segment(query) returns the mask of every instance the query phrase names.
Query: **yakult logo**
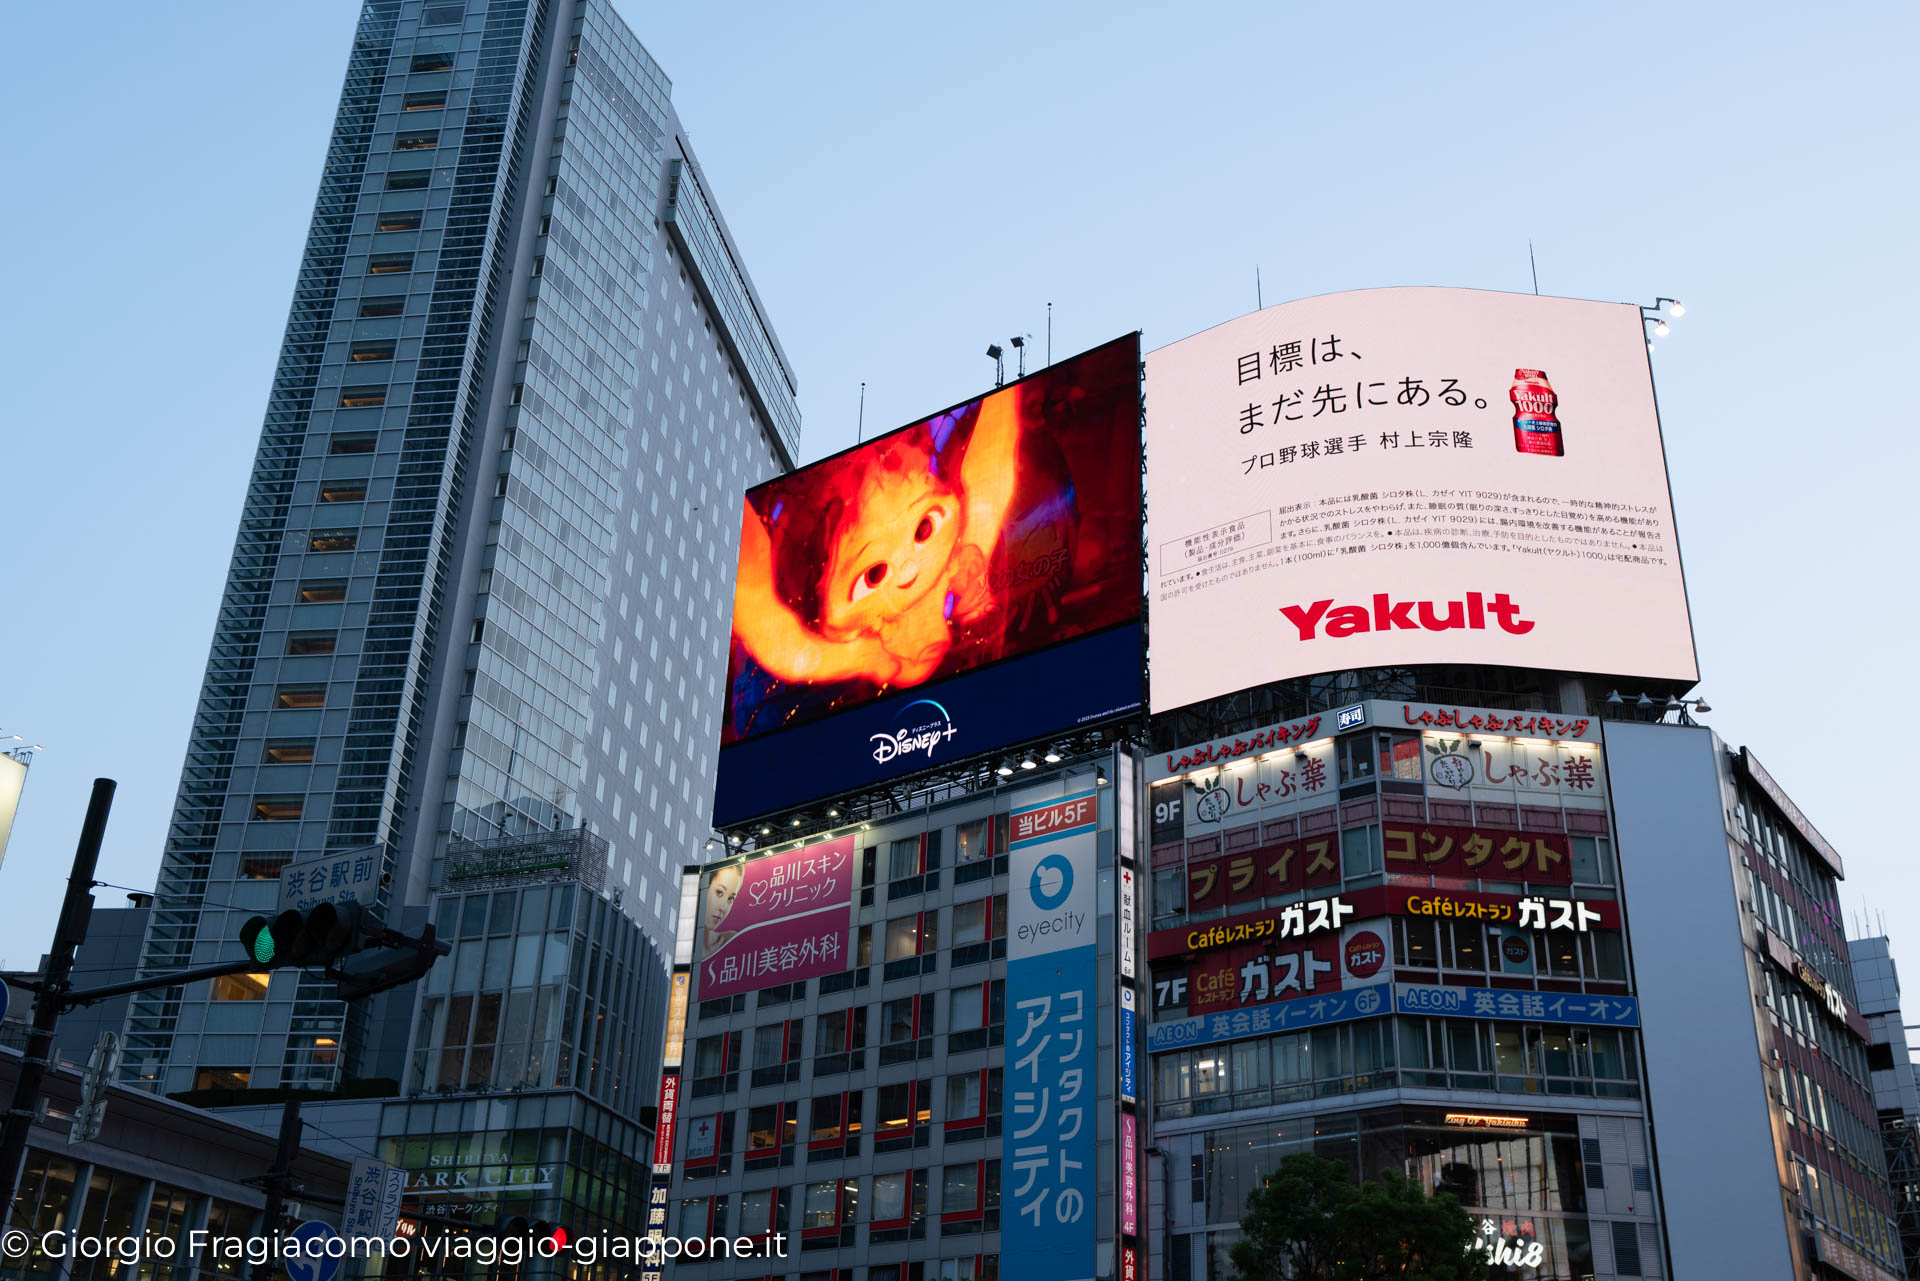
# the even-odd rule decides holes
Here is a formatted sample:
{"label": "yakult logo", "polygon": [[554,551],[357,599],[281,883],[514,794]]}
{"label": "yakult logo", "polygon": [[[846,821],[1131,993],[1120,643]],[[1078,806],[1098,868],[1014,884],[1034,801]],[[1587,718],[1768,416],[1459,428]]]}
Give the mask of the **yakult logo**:
{"label": "yakult logo", "polygon": [[936,748],[956,735],[957,729],[943,706],[931,700],[917,700],[903,709],[903,713],[923,704],[938,712],[938,719],[904,727],[893,732],[871,735],[872,753],[876,763],[884,763],[897,757],[923,751],[931,758]]}
{"label": "yakult logo", "polygon": [[1376,631],[1411,630],[1487,629],[1489,615],[1509,634],[1522,635],[1534,630],[1535,622],[1520,617],[1520,607],[1504,592],[1495,593],[1489,601],[1480,592],[1468,592],[1464,599],[1441,602],[1407,600],[1395,601],[1389,593],[1374,593],[1371,605],[1336,605],[1332,599],[1315,601],[1309,606],[1282,606],[1279,611],[1296,627],[1301,642],[1315,639],[1324,623],[1324,635],[1336,638]]}

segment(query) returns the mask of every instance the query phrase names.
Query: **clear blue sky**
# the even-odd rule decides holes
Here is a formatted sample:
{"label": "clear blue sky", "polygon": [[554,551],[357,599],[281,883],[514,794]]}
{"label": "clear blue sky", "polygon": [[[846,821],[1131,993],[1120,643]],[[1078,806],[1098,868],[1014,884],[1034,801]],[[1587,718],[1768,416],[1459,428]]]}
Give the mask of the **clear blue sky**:
{"label": "clear blue sky", "polygon": [[[1711,721],[1732,744],[1749,744],[1849,859],[1845,906],[1873,905],[1918,981],[1920,928],[1898,713],[1866,692],[1910,686],[1916,660],[1916,395],[1909,377],[1920,296],[1919,114],[1909,51],[1920,41],[1920,10],[1910,5],[1566,6],[625,4],[621,7],[663,67],[800,380],[809,458],[850,444],[862,379],[869,429],[897,424],[981,390],[992,371],[982,349],[1019,331],[1043,340],[1051,300],[1059,355],[1141,327],[1150,348],[1252,309],[1257,263],[1268,300],[1395,283],[1526,289],[1531,238],[1543,292],[1638,302],[1673,294],[1690,310],[1654,358]],[[121,781],[100,875],[140,887],[154,876],[357,7],[312,3],[26,6],[9,15],[13,62],[0,88],[10,198],[0,204],[8,406],[0,508],[11,536],[0,725],[49,747],[32,771],[0,882],[0,962],[31,966],[46,943],[92,777]]]}

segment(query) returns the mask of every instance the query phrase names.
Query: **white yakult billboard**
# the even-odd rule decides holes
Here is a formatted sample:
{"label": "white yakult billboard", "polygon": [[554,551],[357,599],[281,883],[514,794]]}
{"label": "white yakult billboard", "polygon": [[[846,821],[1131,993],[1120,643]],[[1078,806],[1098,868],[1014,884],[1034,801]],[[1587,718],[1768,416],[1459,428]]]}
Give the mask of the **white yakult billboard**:
{"label": "white yakult billboard", "polygon": [[1630,305],[1450,288],[1389,288],[1328,295],[1270,307],[1161,348],[1146,357],[1146,434],[1154,711],[1166,710],[1271,681],[1348,668],[1433,663],[1493,664],[1697,680],[1692,634],[1640,310]]}

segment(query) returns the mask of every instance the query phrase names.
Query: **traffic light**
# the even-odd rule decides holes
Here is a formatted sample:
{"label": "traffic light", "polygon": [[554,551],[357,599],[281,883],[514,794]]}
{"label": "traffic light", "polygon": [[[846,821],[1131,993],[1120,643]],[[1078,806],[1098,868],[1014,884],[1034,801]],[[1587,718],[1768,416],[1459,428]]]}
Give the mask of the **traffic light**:
{"label": "traffic light", "polygon": [[256,916],[249,919],[240,930],[240,941],[248,956],[264,970],[286,967],[323,967],[343,957],[362,951],[375,942],[380,932],[358,903],[322,903],[304,913],[291,909],[271,918]]}
{"label": "traffic light", "polygon": [[338,984],[337,1000],[355,1001],[415,980],[425,975],[439,957],[449,953],[452,945],[437,940],[435,926],[426,924],[417,938],[388,933],[381,940],[383,946],[408,949],[408,954],[375,969],[343,974]]}

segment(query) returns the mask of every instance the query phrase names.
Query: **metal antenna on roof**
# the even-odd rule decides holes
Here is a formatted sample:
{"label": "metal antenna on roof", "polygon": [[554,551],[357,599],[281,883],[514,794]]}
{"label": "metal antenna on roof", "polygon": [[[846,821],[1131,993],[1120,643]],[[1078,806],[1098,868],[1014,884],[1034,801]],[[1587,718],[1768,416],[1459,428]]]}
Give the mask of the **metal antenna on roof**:
{"label": "metal antenna on roof", "polygon": [[1529,239],[1529,254],[1530,270],[1532,274],[1533,292],[1537,297],[1539,290],[1537,272],[1537,264],[1535,257],[1533,243]]}
{"label": "metal antenna on roof", "polygon": [[860,444],[863,440],[864,412],[864,396],[866,384],[863,380],[860,385],[860,394],[856,441]]}

